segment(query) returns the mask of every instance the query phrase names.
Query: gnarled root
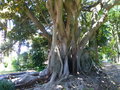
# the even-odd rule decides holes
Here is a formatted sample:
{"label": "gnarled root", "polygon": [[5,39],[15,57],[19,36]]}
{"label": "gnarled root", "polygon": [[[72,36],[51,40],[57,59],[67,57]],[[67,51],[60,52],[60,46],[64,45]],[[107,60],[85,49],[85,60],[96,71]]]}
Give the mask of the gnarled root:
{"label": "gnarled root", "polygon": [[[11,80],[15,83],[15,86],[16,88],[25,87],[32,85],[36,84],[34,83],[42,82],[40,83],[47,82],[49,80],[50,74],[48,69],[44,69],[44,70],[39,73],[40,74],[36,73],[29,73],[21,75],[21,76]],[[15,81],[15,79],[16,79],[16,80]]]}

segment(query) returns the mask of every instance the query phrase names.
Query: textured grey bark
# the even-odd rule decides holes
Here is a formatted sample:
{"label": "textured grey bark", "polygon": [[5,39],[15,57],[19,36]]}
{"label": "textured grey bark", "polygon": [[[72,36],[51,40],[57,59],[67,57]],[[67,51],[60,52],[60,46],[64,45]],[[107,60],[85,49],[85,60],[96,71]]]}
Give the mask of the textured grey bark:
{"label": "textured grey bark", "polygon": [[[87,32],[85,33],[83,37],[79,39],[80,38],[76,36],[78,33],[78,23],[77,19],[79,15],[80,14],[76,12],[82,12],[80,11],[84,9],[78,9],[82,6],[79,5],[82,4],[78,1],[74,1],[76,2],[71,1],[55,0],[57,1],[52,0],[48,0],[47,3],[47,7],[53,21],[54,29],[53,33],[53,37],[52,40],[53,40],[51,48],[52,52],[51,53],[50,63],[49,66],[52,74],[52,78],[50,82],[54,81],[56,78],[60,78],[60,73],[61,74],[59,71],[63,70],[62,71],[62,76],[70,74],[69,72],[73,73],[77,71],[79,71],[85,68],[84,72],[88,68],[90,68],[92,63],[91,60],[86,60],[89,59],[90,59],[89,54],[90,53],[85,50],[84,49],[89,40],[91,39],[94,34],[105,21],[107,17],[108,12],[114,5],[118,4],[119,1],[117,0],[113,1],[112,3],[108,1],[109,2],[107,2],[103,0],[99,1],[93,5],[91,6],[90,11],[94,10],[93,9],[93,7],[95,7],[100,4],[104,11],[102,16],[92,24],[91,29]],[[63,16],[62,13],[63,13],[62,9],[65,9],[67,14],[67,18],[68,18],[66,22],[67,22],[65,26],[64,22],[62,16]],[[88,62],[86,65],[84,61],[86,61]],[[63,45],[65,45],[66,48],[64,49]],[[72,25],[75,27],[70,27],[70,25]],[[74,2],[74,7],[72,7],[72,6]],[[73,20],[73,22],[69,21],[72,20]],[[58,48],[58,52],[57,50],[56,48]],[[86,68],[84,66],[85,64]],[[89,65],[89,67],[86,66]],[[81,7],[84,8],[86,7]],[[60,55],[57,54],[59,53]],[[82,69],[81,67],[82,64]],[[64,8],[63,6],[64,4]],[[65,73],[66,72],[68,73]]]}

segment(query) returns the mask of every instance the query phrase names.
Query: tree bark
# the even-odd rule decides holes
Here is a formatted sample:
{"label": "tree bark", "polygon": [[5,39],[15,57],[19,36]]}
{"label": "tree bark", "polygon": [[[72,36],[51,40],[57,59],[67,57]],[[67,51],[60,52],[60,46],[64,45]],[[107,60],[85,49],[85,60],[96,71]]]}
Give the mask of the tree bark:
{"label": "tree bark", "polygon": [[[93,66],[92,59],[91,59],[89,50],[85,49],[86,45],[90,39],[91,39],[94,34],[105,21],[106,18],[109,10],[115,5],[117,0],[113,3],[112,4],[101,0],[99,3],[101,3],[101,7],[104,8],[104,12],[100,19],[96,20],[92,25],[91,29],[81,38],[82,37],[77,37],[78,31],[78,20],[79,14],[81,10],[81,4],[80,0],[73,1],[65,0],[66,1],[60,0],[48,0],[47,3],[47,7],[53,21],[54,28],[53,33],[51,51],[49,61],[49,65],[50,71],[52,74],[50,82],[52,82],[58,78],[63,77],[61,76],[66,76],[70,74],[76,74],[81,71],[89,72]],[[64,12],[66,15],[66,22],[64,19],[63,21]],[[97,6],[98,4],[98,3],[94,5]],[[62,11],[64,10],[65,12]]]}
{"label": "tree bark", "polygon": [[49,43],[51,43],[51,39],[52,39],[51,35],[47,32],[45,28],[40,22],[33,14],[28,8],[27,5],[25,9],[26,9],[26,12],[25,12],[28,17],[33,21],[38,28],[39,29],[42,31],[42,35],[46,37],[48,39]]}

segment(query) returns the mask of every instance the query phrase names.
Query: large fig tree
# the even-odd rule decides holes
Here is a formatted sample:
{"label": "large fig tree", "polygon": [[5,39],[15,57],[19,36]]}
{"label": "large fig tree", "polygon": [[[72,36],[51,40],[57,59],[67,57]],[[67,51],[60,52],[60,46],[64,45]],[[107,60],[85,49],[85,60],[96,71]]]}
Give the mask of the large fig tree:
{"label": "large fig tree", "polygon": [[[54,29],[53,30],[52,42],[51,49],[49,57],[49,63],[48,67],[50,71],[52,74],[50,82],[54,81],[57,78],[64,77],[62,76],[67,76],[70,74],[76,74],[81,72],[82,70],[82,69],[86,68],[82,63],[86,60],[84,59],[88,59],[86,63],[93,63],[89,62],[89,53],[86,51],[84,49],[87,44],[95,34],[98,29],[99,31],[99,27],[104,23],[108,13],[111,8],[115,5],[120,4],[120,1],[118,0],[99,0],[92,5],[88,6],[83,4],[83,1],[81,0],[48,0],[46,3],[46,5],[50,15],[53,22]],[[92,12],[91,23],[90,21],[91,25],[88,29],[90,30],[85,30],[88,32],[83,32],[82,28],[81,23],[78,23],[78,22],[80,15],[83,11],[90,11]],[[98,17],[97,18],[98,13],[102,10],[103,11],[101,15]],[[82,17],[81,19],[83,19]],[[81,26],[81,30],[80,28]]]}
{"label": "large fig tree", "polygon": [[[63,76],[67,76],[70,74],[75,74],[83,72],[90,72],[91,66],[93,69],[96,65],[91,59],[90,53],[89,50],[85,49],[86,45],[94,48],[97,46],[94,46],[96,40],[95,39],[100,26],[104,23],[107,18],[108,13],[110,9],[116,5],[120,5],[120,0],[69,0],[13,0],[2,0],[5,2],[1,4],[3,4],[6,9],[6,7],[11,10],[12,16],[11,14],[10,19],[13,15],[17,15],[20,17],[24,16],[31,21],[29,21],[30,25],[35,25],[39,30],[41,30],[36,33],[40,32],[39,34],[47,38],[49,42],[51,45],[51,49],[48,57],[49,61],[48,65],[47,70],[51,75],[50,83],[51,81],[52,83],[55,79],[65,77]],[[47,25],[50,25],[52,30],[51,29],[52,34],[47,30],[47,26],[50,27]],[[40,9],[40,5],[46,3],[46,8],[44,4]],[[89,18],[89,20],[86,20],[87,15]],[[0,10],[4,8],[0,6]],[[45,16],[42,11],[42,9],[45,13]],[[24,18],[21,18],[22,22]],[[0,15],[3,16],[1,13],[0,11]],[[89,45],[87,44],[92,44],[93,45]],[[7,2],[8,4],[5,3]],[[49,16],[48,14],[49,11]],[[11,18],[14,19],[16,18]],[[44,18],[44,23],[43,21]]]}

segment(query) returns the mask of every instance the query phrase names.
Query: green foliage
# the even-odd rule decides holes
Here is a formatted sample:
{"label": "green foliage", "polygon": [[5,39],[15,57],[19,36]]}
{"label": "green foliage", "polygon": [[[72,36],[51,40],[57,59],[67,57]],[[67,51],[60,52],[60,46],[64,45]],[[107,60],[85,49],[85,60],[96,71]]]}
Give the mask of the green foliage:
{"label": "green foliage", "polygon": [[111,34],[109,28],[111,28],[107,25],[105,24],[103,25],[102,25],[99,32],[97,36],[97,42],[98,46],[101,46],[99,47],[107,45],[109,40],[110,40],[111,36]]}
{"label": "green foliage", "polygon": [[10,80],[7,80],[3,79],[5,80],[0,80],[0,90],[15,90],[15,86],[14,85]]}
{"label": "green foliage", "polygon": [[[98,49],[99,57],[100,62],[101,61],[105,59],[108,60],[106,59],[110,59],[114,57],[115,55],[116,57],[116,51],[113,47],[115,44],[115,39],[114,41],[111,29],[111,25],[107,22],[105,24],[101,26],[100,30],[97,34],[97,43],[99,47]],[[104,56],[105,54],[105,58]]]}
{"label": "green foliage", "polygon": [[4,62],[4,66],[7,67],[8,65],[8,63],[6,62]]}
{"label": "green foliage", "polygon": [[0,52],[4,52],[5,55],[9,55],[9,52],[12,51],[12,48],[11,48],[13,44],[13,41],[9,41],[11,40],[7,41],[3,43],[1,43],[0,48]]}
{"label": "green foliage", "polygon": [[119,13],[120,15],[119,9],[120,7],[117,6],[112,9],[110,11],[108,15],[108,19],[107,22],[103,24],[100,28],[100,30],[97,35],[97,43],[99,47],[98,50],[99,55],[99,59],[100,61],[105,60],[110,60],[108,61],[113,62],[112,59],[114,59],[112,58],[117,59],[116,57],[117,57],[119,50],[119,49],[118,45],[120,40],[119,39],[119,30],[120,22],[119,18],[120,20],[120,16]]}
{"label": "green foliage", "polygon": [[31,49],[29,54],[32,62],[33,67],[35,67],[35,69],[40,70],[44,68],[44,64],[43,64],[47,56],[46,52],[48,47],[47,48],[48,42],[45,38],[37,37],[38,38],[34,38],[32,42],[33,44],[32,45],[32,49]]}
{"label": "green foliage", "polygon": [[43,63],[45,59],[45,54],[44,54],[47,47],[46,48],[47,42],[44,38],[36,38],[34,39],[33,40],[32,49],[30,51],[30,55],[32,56],[31,59],[33,63],[33,66],[41,66]]}
{"label": "green foliage", "polygon": [[21,69],[20,65],[19,64],[18,60],[13,60],[12,63],[13,68],[17,71],[20,71]]}
{"label": "green foliage", "polygon": [[23,53],[19,55],[19,56],[15,61],[14,59],[12,64],[16,71],[17,70],[25,70],[30,69],[41,70],[46,66],[43,64],[47,56],[47,51],[46,53],[47,49],[47,46],[48,42],[45,38],[37,37],[38,38],[34,38],[32,41],[32,47],[31,45],[32,49],[30,51],[26,52]]}
{"label": "green foliage", "polygon": [[12,30],[7,33],[7,37],[12,40],[18,40],[16,41],[27,40],[28,39],[36,33],[36,29],[34,25],[31,25],[33,24],[28,21],[30,20],[26,20],[28,19],[24,16],[18,17],[20,16],[16,16],[15,15],[14,20],[13,22],[15,26],[14,26]]}

